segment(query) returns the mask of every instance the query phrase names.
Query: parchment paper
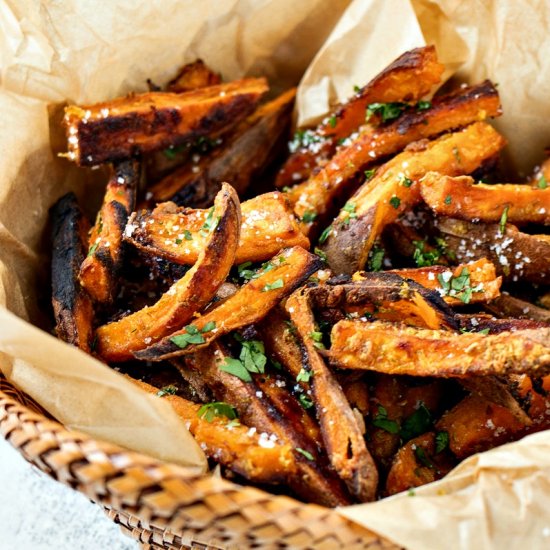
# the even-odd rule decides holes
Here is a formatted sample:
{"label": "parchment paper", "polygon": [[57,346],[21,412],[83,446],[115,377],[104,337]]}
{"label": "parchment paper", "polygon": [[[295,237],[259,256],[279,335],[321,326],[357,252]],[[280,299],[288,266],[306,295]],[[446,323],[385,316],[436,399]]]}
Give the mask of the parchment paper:
{"label": "parchment paper", "polygon": [[[108,367],[29,324],[47,327],[48,265],[48,208],[66,191],[74,189],[91,212],[95,206],[90,197],[101,195],[102,171],[78,170],[52,153],[59,150],[60,137],[54,122],[62,102],[84,103],[107,99],[134,90],[144,90],[147,77],[163,85],[182,63],[201,57],[227,78],[265,74],[277,90],[296,83],[305,71],[298,95],[298,120],[312,122],[327,114],[330,103],[347,99],[356,84],[363,84],[406,49],[435,42],[440,57],[458,80],[473,82],[489,77],[498,82],[505,114],[496,124],[509,140],[510,159],[525,174],[542,158],[542,149],[550,143],[550,101],[550,60],[544,54],[550,50],[550,6],[545,2],[390,0],[220,0],[147,2],[127,0],[99,3],[92,0],[14,0],[0,2],[0,291],[0,369],[12,380],[66,425],[130,448],[203,471],[206,465],[203,454],[170,408],[160,399],[147,396]],[[468,459],[443,480],[416,490],[414,498],[403,494],[380,502],[341,509],[341,513],[411,549],[453,548],[548,548],[550,536],[550,434],[546,432]]]}

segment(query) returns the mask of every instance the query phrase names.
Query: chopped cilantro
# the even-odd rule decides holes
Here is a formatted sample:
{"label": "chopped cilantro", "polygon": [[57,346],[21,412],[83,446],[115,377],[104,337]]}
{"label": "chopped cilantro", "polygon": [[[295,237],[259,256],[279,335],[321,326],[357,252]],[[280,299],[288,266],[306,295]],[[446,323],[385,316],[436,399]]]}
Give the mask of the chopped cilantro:
{"label": "chopped cilantro", "polygon": [[230,420],[236,419],[238,415],[236,409],[230,405],[224,402],[214,402],[203,405],[197,412],[197,416],[204,419],[208,422],[211,422],[217,417],[223,416]]}
{"label": "chopped cilantro", "polygon": [[429,430],[432,422],[430,411],[425,407],[424,403],[420,403],[420,405],[416,411],[412,415],[405,419],[402,425],[400,433],[401,437],[406,441],[407,441],[424,433]]}
{"label": "chopped cilantro", "polygon": [[176,245],[177,244],[178,245],[182,243],[182,240],[178,238],[175,240]]}
{"label": "chopped cilantro", "polygon": [[404,175],[402,175],[401,179],[401,183],[404,187],[408,188],[412,186],[413,182],[414,181]]}
{"label": "chopped cilantro", "polygon": [[458,147],[454,146],[452,150],[454,156],[456,160],[459,164],[463,161],[461,161],[460,153]]}
{"label": "chopped cilantro", "polygon": [[378,410],[372,421],[373,425],[386,431],[393,434],[398,434],[400,430],[399,425],[397,422],[388,418],[387,411],[382,405],[378,405]]}
{"label": "chopped cilantro", "polygon": [[415,490],[413,488],[409,488],[407,492],[407,496],[412,497],[416,496]]}
{"label": "chopped cilantro", "polygon": [[238,275],[242,278],[249,280],[257,277],[257,272],[254,270],[248,269],[252,264],[251,260],[238,265],[237,268]]}
{"label": "chopped cilantro", "polygon": [[361,87],[357,85],[355,85],[354,84],[353,89],[355,93],[359,93],[361,91]]}
{"label": "chopped cilantro", "polygon": [[314,211],[306,211],[301,218],[304,223],[310,223],[314,221],[316,219],[317,215]]}
{"label": "chopped cilantro", "polygon": [[238,336],[234,337],[240,342],[242,346],[239,358],[246,370],[253,373],[264,373],[267,360],[265,353],[265,348],[263,342],[259,340],[245,340]]}
{"label": "chopped cilantro", "polygon": [[227,357],[223,363],[219,365],[219,369],[223,371],[233,375],[245,382],[251,382],[252,378],[249,372],[245,367],[240,360],[231,357]]}
{"label": "chopped cilantro", "polygon": [[301,448],[295,448],[296,451],[301,454],[306,458],[311,461],[314,461],[314,459],[313,455],[309,452]]}
{"label": "chopped cilantro", "polygon": [[188,230],[184,230],[183,235],[184,235],[184,239],[189,241],[193,239],[191,232]]}
{"label": "chopped cilantro", "polygon": [[158,391],[156,395],[159,397],[162,397],[166,395],[175,395],[177,391],[177,387],[174,385],[169,385],[162,388]]}
{"label": "chopped cilantro", "polygon": [[401,204],[401,200],[399,197],[395,196],[394,196],[389,200],[389,202],[395,209],[399,208],[400,204]]}
{"label": "chopped cilantro", "polygon": [[324,141],[326,139],[324,137],[311,130],[297,130],[293,137],[292,141],[289,144],[289,151],[293,153],[302,148],[307,148],[311,145],[315,143],[319,143]]}
{"label": "chopped cilantro", "polygon": [[332,230],[332,226],[328,226],[328,227],[324,229],[320,236],[318,242],[320,243],[318,244],[322,244],[326,241]]}
{"label": "chopped cilantro", "polygon": [[318,349],[326,349],[322,341],[323,339],[323,333],[319,331],[314,331],[309,334],[310,338],[314,341],[314,346]]}
{"label": "chopped cilantro", "polygon": [[303,408],[307,410],[313,406],[313,402],[306,394],[302,393],[300,393],[298,397],[298,399]]}
{"label": "chopped cilantro", "polygon": [[444,431],[443,431],[436,433],[435,440],[435,445],[436,445],[435,449],[436,455],[440,453],[448,447],[449,443],[449,436],[448,432]]}
{"label": "chopped cilantro", "polygon": [[303,366],[295,379],[299,382],[301,382],[308,383],[313,373],[309,370],[306,370]]}
{"label": "chopped cilantro", "polygon": [[483,286],[481,284],[475,287],[471,288],[470,274],[468,269],[464,267],[458,276],[447,276],[450,272],[438,274],[437,278],[443,290],[443,295],[446,295],[460,299],[464,303],[469,303],[473,293],[482,291]]}
{"label": "chopped cilantro", "polygon": [[385,252],[384,248],[374,246],[371,250],[369,254],[368,267],[370,271],[380,271],[382,268]]}
{"label": "chopped cilantro", "polygon": [[499,229],[501,234],[504,234],[506,229],[506,225],[508,217],[509,206],[506,206],[501,216],[499,224]]}
{"label": "chopped cilantro", "polygon": [[423,447],[419,446],[415,446],[417,447],[414,450],[414,454],[418,462],[424,466],[429,468],[431,469],[435,469],[435,465],[433,463],[429,458],[426,453]]}
{"label": "chopped cilantro", "polygon": [[415,247],[413,258],[416,263],[417,267],[426,267],[435,265],[440,258],[442,253],[438,250],[425,251],[426,241],[413,241],[413,244]]}
{"label": "chopped cilantro", "polygon": [[266,284],[262,289],[262,292],[265,292],[281,288],[284,286],[283,280],[280,278],[270,283]]}
{"label": "chopped cilantro", "polygon": [[387,103],[372,103],[368,105],[366,113],[366,119],[367,123],[374,115],[379,115],[383,123],[393,120],[399,117],[401,114],[408,106],[407,104],[400,102],[389,102]]}
{"label": "chopped cilantro", "polygon": [[192,324],[185,327],[185,332],[177,335],[170,338],[170,341],[182,349],[185,349],[188,345],[195,344],[202,344],[206,342],[200,331]]}
{"label": "chopped cilantro", "polygon": [[91,246],[90,247],[87,255],[90,256],[94,254],[97,249],[98,245],[98,241]]}
{"label": "chopped cilantro", "polygon": [[346,213],[346,217],[344,218],[343,223],[347,225],[348,224],[350,219],[355,219],[357,218],[356,209],[356,204],[350,201],[348,201],[341,210],[341,211]]}
{"label": "chopped cilantro", "polygon": [[184,150],[185,146],[185,145],[181,146],[176,147],[172,146],[164,150],[163,153],[169,160],[174,160],[179,153]]}
{"label": "chopped cilantro", "polygon": [[444,200],[444,201],[446,205],[450,205],[452,203],[452,199],[451,195],[447,195]]}
{"label": "chopped cilantro", "polygon": [[539,180],[538,179],[537,185],[539,189],[546,189],[548,185],[545,175],[543,174]]}
{"label": "chopped cilantro", "polygon": [[331,127],[331,128],[335,128],[337,123],[337,119],[336,116],[332,115],[328,120],[328,122]]}
{"label": "chopped cilantro", "polygon": [[431,108],[432,104],[430,101],[424,100],[420,100],[416,105],[416,109],[417,111],[421,111],[426,110]]}
{"label": "chopped cilantro", "polygon": [[327,256],[320,248],[316,247],[314,248],[314,252],[323,262],[327,262]]}
{"label": "chopped cilantro", "polygon": [[212,232],[216,228],[217,224],[218,223],[213,220],[214,211],[214,207],[211,207],[208,212],[205,222],[201,228],[201,233],[204,237],[205,236]]}
{"label": "chopped cilantro", "polygon": [[371,180],[374,175],[376,171],[376,169],[368,169],[364,171],[364,174],[366,178],[366,181]]}
{"label": "chopped cilantro", "polygon": [[216,323],[213,321],[208,321],[201,330],[200,332],[204,334],[204,333],[212,331],[216,326]]}

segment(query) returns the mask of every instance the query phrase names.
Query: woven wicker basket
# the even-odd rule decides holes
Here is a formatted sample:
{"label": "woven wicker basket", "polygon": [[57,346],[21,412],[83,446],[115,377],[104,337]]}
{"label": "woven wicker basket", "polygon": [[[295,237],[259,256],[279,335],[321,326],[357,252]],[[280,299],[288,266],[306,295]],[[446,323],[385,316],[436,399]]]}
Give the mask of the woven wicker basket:
{"label": "woven wicker basket", "polygon": [[395,545],[338,515],[333,510],[314,505],[306,505],[288,497],[275,496],[254,488],[240,486],[220,478],[192,475],[184,468],[145,456],[67,429],[47,416],[45,412],[27,396],[12,386],[0,373],[0,429],[5,438],[31,463],[57,480],[78,490],[105,509],[110,518],[121,526],[124,532],[140,542],[146,548],[186,549],[190,548],[213,549],[273,548],[322,549],[396,549]]}

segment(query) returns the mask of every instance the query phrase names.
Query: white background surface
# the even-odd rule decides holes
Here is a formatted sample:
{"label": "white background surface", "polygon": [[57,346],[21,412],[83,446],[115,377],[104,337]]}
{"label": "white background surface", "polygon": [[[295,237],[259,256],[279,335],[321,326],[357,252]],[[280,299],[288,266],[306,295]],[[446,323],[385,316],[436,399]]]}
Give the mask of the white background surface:
{"label": "white background surface", "polygon": [[100,507],[92,503],[83,495],[56,482],[26,462],[13,447],[0,437],[0,550],[137,550],[139,545],[121,533],[120,528],[108,519]]}

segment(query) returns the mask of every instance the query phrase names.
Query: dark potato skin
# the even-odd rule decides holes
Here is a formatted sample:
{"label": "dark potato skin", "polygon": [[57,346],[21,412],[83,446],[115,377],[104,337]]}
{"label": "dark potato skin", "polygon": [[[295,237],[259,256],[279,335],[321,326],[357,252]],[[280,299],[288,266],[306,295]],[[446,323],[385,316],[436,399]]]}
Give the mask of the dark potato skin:
{"label": "dark potato skin", "polygon": [[296,90],[291,89],[271,101],[260,106],[234,129],[232,134],[226,137],[222,145],[214,149],[208,154],[202,155],[197,163],[188,163],[175,170],[150,188],[150,203],[170,200],[182,205],[197,207],[209,206],[222,181],[229,181],[240,195],[246,192],[254,177],[264,171],[281,147],[281,140],[287,137]]}
{"label": "dark potato skin", "polygon": [[97,331],[98,354],[107,361],[121,361],[133,358],[133,354],[187,324],[195,313],[207,305],[226,278],[232,265],[238,244],[241,222],[240,204],[236,193],[228,184],[224,184],[216,199],[213,215],[214,220],[218,218],[217,224],[211,232],[203,250],[194,266],[179,280],[152,306],[144,308],[117,321],[99,327]]}
{"label": "dark potato skin", "polygon": [[52,257],[52,302],[56,326],[56,333],[59,338],[91,354],[91,347],[93,339],[93,319],[94,315],[92,302],[86,291],[82,288],[78,279],[79,270],[87,250],[87,235],[89,224],[80,209],[74,193],[68,193],[59,199],[51,209],[53,250]]}
{"label": "dark potato skin", "polygon": [[116,163],[112,175],[108,183],[103,202],[95,224],[90,231],[89,246],[89,251],[80,268],[80,280],[82,285],[88,292],[94,301],[103,304],[107,304],[113,301],[118,285],[118,278],[123,262],[123,234],[129,216],[135,206],[136,196],[140,175],[140,164],[134,160]]}
{"label": "dark potato skin", "polygon": [[239,122],[251,112],[267,89],[265,78],[242,80],[180,94],[164,92],[152,92],[115,99],[111,101],[88,106],[70,106],[65,109],[64,123],[68,140],[68,158],[81,166],[88,166],[130,158],[135,155],[182,144],[187,141],[209,136]]}

